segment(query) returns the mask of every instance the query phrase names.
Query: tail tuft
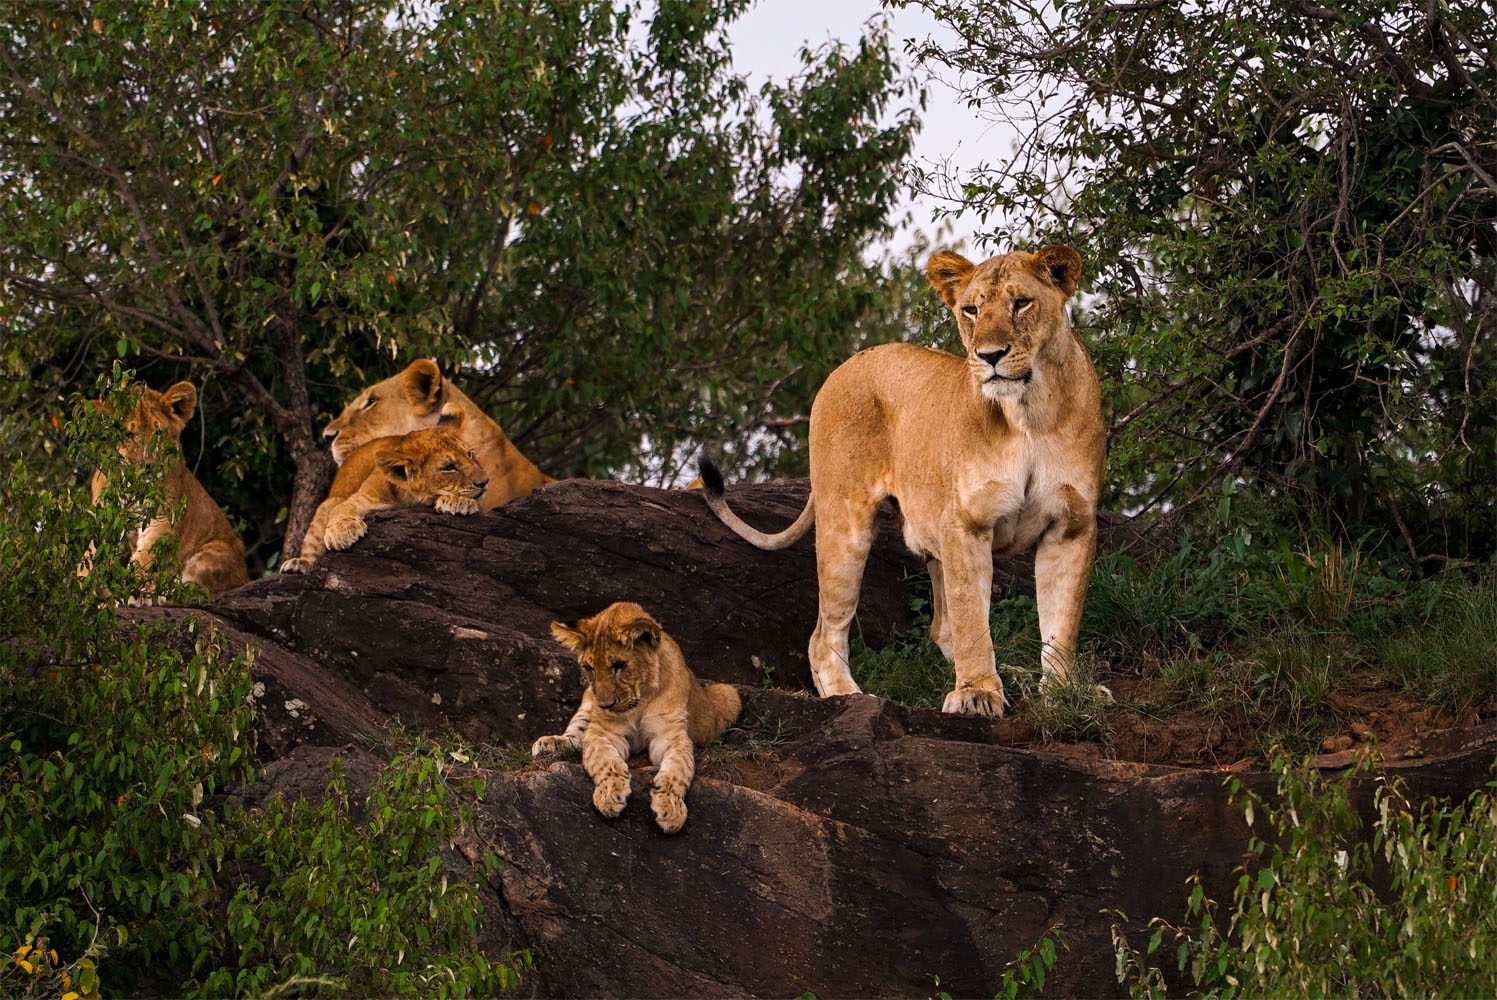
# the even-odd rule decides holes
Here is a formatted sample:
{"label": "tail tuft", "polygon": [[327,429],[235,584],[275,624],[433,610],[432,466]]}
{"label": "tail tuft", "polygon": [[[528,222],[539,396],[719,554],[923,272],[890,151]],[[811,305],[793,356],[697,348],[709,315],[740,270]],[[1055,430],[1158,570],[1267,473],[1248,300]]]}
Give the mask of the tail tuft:
{"label": "tail tuft", "polygon": [[698,458],[698,473],[702,481],[703,488],[708,497],[720,497],[724,495],[725,486],[721,471],[704,452]]}

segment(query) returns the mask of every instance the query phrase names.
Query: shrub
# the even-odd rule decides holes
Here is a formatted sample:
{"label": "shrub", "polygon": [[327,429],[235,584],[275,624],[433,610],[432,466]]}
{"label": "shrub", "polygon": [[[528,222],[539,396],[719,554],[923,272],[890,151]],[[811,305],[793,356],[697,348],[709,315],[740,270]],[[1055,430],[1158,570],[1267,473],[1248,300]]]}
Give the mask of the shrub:
{"label": "shrub", "polygon": [[1133,996],[1164,997],[1169,987],[1159,963],[1168,940],[1174,944],[1174,973],[1188,977],[1195,994],[1206,997],[1372,995],[1497,996],[1497,782],[1457,806],[1433,801],[1416,808],[1391,784],[1380,785],[1374,797],[1376,815],[1370,837],[1363,835],[1347,782],[1323,783],[1308,765],[1292,767],[1280,759],[1273,765],[1279,776],[1277,801],[1269,805],[1232,779],[1230,785],[1251,827],[1261,819],[1271,830],[1268,838],[1249,841],[1249,862],[1237,882],[1227,927],[1220,927],[1218,906],[1197,881],[1188,897],[1186,927],[1153,918],[1148,942],[1141,952],[1126,939],[1123,914],[1113,929],[1118,976]]}

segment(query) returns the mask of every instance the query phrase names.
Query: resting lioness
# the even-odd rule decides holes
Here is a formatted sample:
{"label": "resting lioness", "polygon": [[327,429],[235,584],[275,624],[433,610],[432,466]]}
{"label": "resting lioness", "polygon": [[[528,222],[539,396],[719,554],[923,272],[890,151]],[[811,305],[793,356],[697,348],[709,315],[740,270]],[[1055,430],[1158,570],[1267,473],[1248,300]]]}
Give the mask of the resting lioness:
{"label": "resting lioness", "polygon": [[577,655],[586,686],[580,706],[563,735],[541,737],[532,746],[533,756],[580,745],[584,767],[594,783],[594,805],[605,817],[615,818],[623,811],[630,789],[628,756],[645,749],[658,769],[652,788],[652,812],[665,833],[679,832],[688,815],[684,800],[695,772],[694,747],[709,744],[737,718],[742,703],[732,685],[699,682],[690,671],[676,642],[638,604],[619,602],[571,627],[552,622],[552,637]]}
{"label": "resting lioness", "polygon": [[[196,388],[184,380],[159,393],[145,386],[125,424],[125,437],[117,450],[129,462],[139,464],[149,460],[162,449],[168,449],[174,460],[164,482],[163,508],[171,513],[153,518],[134,534],[132,562],[149,569],[153,561],[152,548],[164,536],[173,539],[182,565],[181,580],[203,586],[212,597],[248,583],[245,547],[222,510],[186,466],[181,454],[180,435],[196,408]],[[108,482],[102,472],[95,470],[91,482],[91,501],[97,504]]]}
{"label": "resting lioness", "polygon": [[1088,353],[1069,325],[1066,307],[1081,275],[1081,257],[1070,247],[1050,246],[1033,253],[1013,252],[975,265],[956,253],[938,252],[928,260],[927,278],[956,316],[966,358],[901,342],[873,347],[852,357],[829,376],[813,403],[809,431],[811,497],[795,524],[775,536],[756,531],[727,508],[719,471],[705,458],[700,467],[710,508],[737,534],[761,548],[778,549],[797,541],[815,523],[820,615],[808,648],[814,681],[822,696],[858,692],[848,667],[848,633],[858,601],[862,571],[874,537],[877,507],[885,497],[897,497],[906,543],[927,561],[933,584],[932,638],[955,665],[956,687],[944,700],[946,712],[1000,716],[1006,703],[989,629],[993,553],[1012,554],[1035,546],[1036,588],[1045,682],[1064,677],[1076,650],[1080,620],[1095,552],[1097,504],[1102,482],[1106,440],[1098,379]]}
{"label": "resting lioness", "polygon": [[357,448],[337,470],[327,498],[318,507],[302,543],[299,556],[284,563],[281,572],[306,572],[327,549],[344,550],[363,537],[367,529],[363,516],[372,510],[430,504],[443,513],[477,514],[489,478],[463,440],[464,413],[454,406],[443,411],[439,425],[396,437],[378,438]]}
{"label": "resting lioness", "polygon": [[405,370],[361,391],[325,429],[324,436],[330,440],[333,459],[340,465],[362,445],[380,437],[401,435],[435,425],[444,407],[457,407],[465,417],[463,437],[487,475],[489,484],[480,502],[480,510],[488,511],[555,480],[541,472],[510,442],[498,424],[441,374],[436,362],[423,358],[410,364]]}

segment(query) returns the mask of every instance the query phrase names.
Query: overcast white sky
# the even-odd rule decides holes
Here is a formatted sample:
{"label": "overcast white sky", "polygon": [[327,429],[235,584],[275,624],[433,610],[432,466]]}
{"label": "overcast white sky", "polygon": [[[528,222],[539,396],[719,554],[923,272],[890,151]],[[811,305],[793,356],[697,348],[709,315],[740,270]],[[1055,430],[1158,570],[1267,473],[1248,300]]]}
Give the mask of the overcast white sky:
{"label": "overcast white sky", "polygon": [[[892,25],[892,46],[906,68],[911,68],[909,58],[903,55],[904,40],[944,33],[944,28],[923,10],[911,8],[885,12],[876,0],[761,0],[729,29],[736,69],[758,80],[766,76],[780,81],[800,71],[797,53],[803,45],[814,49],[834,39],[853,46],[871,18],[887,19]],[[927,108],[920,115],[923,126],[914,146],[917,160],[951,164],[959,169],[1007,155],[1012,141],[1000,129],[967,108],[951,87],[936,78],[925,79],[928,92]],[[936,234],[936,224],[930,221],[936,202],[908,197],[898,212],[913,211],[915,225],[930,236]],[[940,238],[943,246],[956,239],[965,239],[968,254],[991,252],[991,248],[973,247],[974,220],[955,220],[952,235]],[[908,236],[894,240],[895,247],[908,246]]]}

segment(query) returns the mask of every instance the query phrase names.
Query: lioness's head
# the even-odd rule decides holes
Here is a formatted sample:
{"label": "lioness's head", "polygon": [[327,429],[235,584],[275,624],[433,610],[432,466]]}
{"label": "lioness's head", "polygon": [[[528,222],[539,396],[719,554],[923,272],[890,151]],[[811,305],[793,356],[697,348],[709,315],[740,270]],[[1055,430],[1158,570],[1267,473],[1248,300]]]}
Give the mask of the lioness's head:
{"label": "lioness's head", "polygon": [[927,264],[928,280],[955,315],[967,354],[969,367],[984,396],[993,401],[1021,396],[1031,381],[1037,364],[1042,364],[1048,352],[1064,350],[1071,335],[1065,308],[1081,277],[1082,263],[1079,252],[1067,246],[1048,246],[1034,253],[1017,252],[996,256],[976,265],[957,253],[943,250],[932,255]]}
{"label": "lioness's head", "polygon": [[324,437],[330,439],[333,459],[339,466],[358,446],[380,437],[403,435],[437,425],[446,397],[446,383],[436,363],[428,358],[412,362],[404,371],[361,391],[324,430]]}
{"label": "lioness's head", "polygon": [[379,469],[414,502],[442,506],[444,501],[458,512],[477,509],[475,503],[487,486],[488,476],[462,438],[464,416],[460,409],[450,407],[440,411],[437,426],[409,432],[381,449],[376,459]]}
{"label": "lioness's head", "polygon": [[551,624],[552,638],[576,654],[586,683],[591,687],[599,709],[621,712],[632,708],[656,690],[660,674],[659,657],[662,627],[637,604],[618,601],[593,617],[581,620],[571,627],[555,622]]}
{"label": "lioness's head", "polygon": [[143,386],[132,411],[125,421],[125,436],[118,448],[120,454],[130,463],[140,463],[149,459],[162,447],[179,448],[182,430],[195,412],[196,390],[192,383],[183,381],[172,385],[161,393]]}

